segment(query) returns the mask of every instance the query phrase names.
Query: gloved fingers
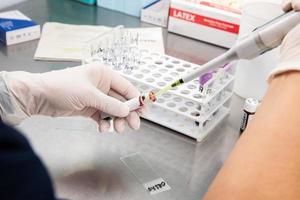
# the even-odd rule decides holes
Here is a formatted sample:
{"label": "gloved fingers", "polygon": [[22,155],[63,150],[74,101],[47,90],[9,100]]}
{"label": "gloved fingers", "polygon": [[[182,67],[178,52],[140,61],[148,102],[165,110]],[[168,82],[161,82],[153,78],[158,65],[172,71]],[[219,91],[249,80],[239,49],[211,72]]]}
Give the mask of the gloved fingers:
{"label": "gloved fingers", "polygon": [[111,89],[112,89],[118,93],[122,96],[127,99],[130,99],[136,97],[140,95],[139,91],[126,79],[123,77],[117,72],[113,71],[112,74]]}
{"label": "gloved fingers", "polygon": [[283,0],[282,5],[283,12],[284,11],[286,12],[292,9],[292,1],[290,0]]}
{"label": "gloved fingers", "polygon": [[292,9],[296,11],[299,11],[300,9],[300,0],[284,0],[282,3],[282,7],[283,11],[287,12],[288,11],[292,10]]}
{"label": "gloved fingers", "polygon": [[97,109],[90,107],[86,106],[88,107],[86,107],[81,110],[76,110],[72,111],[72,114],[68,114],[68,112],[66,116],[71,116],[69,115],[78,116],[89,117],[93,119],[92,115],[93,117],[97,111],[97,113],[99,113],[98,109]]}
{"label": "gloved fingers", "polygon": [[93,95],[92,97],[88,98],[90,102],[87,102],[88,105],[87,106],[93,107],[103,112],[113,116],[122,117],[126,117],[129,113],[129,109],[127,105],[119,100],[113,97],[107,95],[103,93],[96,88],[94,88],[91,95]]}
{"label": "gloved fingers", "polygon": [[148,111],[147,105],[143,105],[145,106],[141,107],[137,110],[136,110],[140,116],[144,114]]}
{"label": "gloved fingers", "polygon": [[[101,120],[100,113],[101,112],[97,112],[91,117],[98,125],[98,131],[102,133],[108,131],[110,127],[110,121],[108,120]],[[124,131],[125,127],[125,118],[115,118],[114,121],[114,128],[116,132],[120,133]]]}
{"label": "gloved fingers", "polygon": [[115,118],[114,121],[114,128],[117,133],[120,133],[124,131],[126,123],[125,122],[125,118]]}
{"label": "gloved fingers", "polygon": [[117,99],[123,102],[127,101],[127,99],[115,91],[111,89],[110,91],[109,89],[108,95]]}
{"label": "gloved fingers", "polygon": [[101,120],[99,124],[98,130],[100,131],[98,132],[104,133],[102,132],[107,132],[109,130],[110,126],[110,121],[102,120]]}
{"label": "gloved fingers", "polygon": [[[140,125],[140,119],[139,115],[140,115],[144,112],[145,108],[143,106],[135,111],[130,112],[128,116],[126,117],[126,121],[130,128],[134,129],[135,130],[139,129]],[[114,91],[112,89],[110,92],[109,90],[109,95],[110,95],[122,101],[125,101],[126,99]],[[117,124],[116,126],[119,126],[118,123],[120,123],[119,121]]]}
{"label": "gloved fingers", "polygon": [[130,112],[130,114],[125,118],[116,118],[114,121],[114,128],[116,132],[120,133],[124,131],[126,125],[126,121],[129,127],[135,130],[138,130],[140,126],[140,118],[138,113],[134,111],[135,112]]}
{"label": "gloved fingers", "polygon": [[[122,96],[113,90],[110,90],[108,93],[108,95],[120,100],[120,101],[124,102],[128,100],[126,99]],[[136,110],[138,113],[142,115],[146,110],[146,106],[144,104],[144,106],[139,108],[139,109]]]}
{"label": "gloved fingers", "polygon": [[128,122],[129,127],[135,130],[138,130],[140,127],[140,117],[138,113],[139,112],[134,111],[133,112],[129,112],[131,113],[126,117],[127,124]]}
{"label": "gloved fingers", "polygon": [[[141,108],[136,111],[130,112],[128,116],[125,118],[115,118],[114,123],[114,129],[119,133],[123,132],[127,123],[129,127],[135,130],[139,129],[140,125],[140,114],[143,112],[144,108]],[[109,130],[110,126],[110,122],[106,120],[101,120],[101,113],[100,111],[96,111],[91,117],[98,125],[98,131],[101,132],[106,132]]]}
{"label": "gloved fingers", "polygon": [[280,49],[280,61],[282,62],[299,60],[300,50],[299,51],[300,39],[300,34],[299,36],[300,28],[300,24],[299,24],[291,30],[285,37],[282,42]]}
{"label": "gloved fingers", "polygon": [[96,111],[91,117],[91,119],[92,119],[96,122],[98,126],[97,128],[99,132],[107,132],[109,130],[110,126],[110,122],[105,120],[101,120],[101,113],[100,111]]}
{"label": "gloved fingers", "polygon": [[292,7],[295,11],[299,11],[300,9],[300,0],[292,0],[292,4],[291,2],[292,6]]}

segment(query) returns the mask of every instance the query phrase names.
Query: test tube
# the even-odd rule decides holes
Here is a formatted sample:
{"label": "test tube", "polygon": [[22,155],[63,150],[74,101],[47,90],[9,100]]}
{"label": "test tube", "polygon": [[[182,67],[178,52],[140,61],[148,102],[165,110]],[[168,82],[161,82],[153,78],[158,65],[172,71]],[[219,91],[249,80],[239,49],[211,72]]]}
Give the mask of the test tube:
{"label": "test tube", "polygon": [[[129,107],[129,111],[133,111],[138,109],[143,106],[144,106],[146,97],[144,96],[146,95],[143,95],[136,97],[129,100],[124,103]],[[111,120],[113,117],[110,115],[106,113],[102,113],[101,115],[101,119],[106,120]]]}
{"label": "test tube", "polygon": [[[206,91],[207,93],[205,85],[210,81],[208,80],[211,80],[213,76],[213,74],[210,70],[210,72],[206,73],[203,75],[199,77],[199,90],[201,97],[205,97],[206,95]],[[199,103],[199,105],[197,109],[200,111],[202,111],[202,107]]]}
{"label": "test tube", "polygon": [[214,75],[212,71],[210,72],[209,72],[199,77],[199,90],[201,95],[204,96],[207,94],[207,90],[209,85],[210,85],[211,81],[212,80]]}
{"label": "test tube", "polygon": [[218,76],[217,80],[218,78],[220,82],[222,84],[223,84],[225,79],[229,78],[228,77],[229,70],[230,70],[232,65],[229,63],[226,64],[220,68],[219,68],[217,72]]}

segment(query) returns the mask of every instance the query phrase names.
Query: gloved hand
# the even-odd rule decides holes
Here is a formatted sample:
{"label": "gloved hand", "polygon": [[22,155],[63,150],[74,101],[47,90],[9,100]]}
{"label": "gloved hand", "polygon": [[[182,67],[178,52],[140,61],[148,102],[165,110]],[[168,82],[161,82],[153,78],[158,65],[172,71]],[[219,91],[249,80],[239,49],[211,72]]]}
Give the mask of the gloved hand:
{"label": "gloved hand", "polygon": [[108,130],[110,126],[109,122],[101,120],[101,113],[103,112],[117,117],[114,121],[114,127],[117,132],[123,132],[126,121],[132,129],[138,129],[140,125],[140,120],[138,112],[129,112],[129,108],[125,103],[121,102],[139,95],[138,91],[131,83],[114,71],[100,63],[94,63],[86,65],[61,70],[38,74],[23,72],[4,72],[3,77],[16,105],[19,106],[25,115],[23,116],[39,115],[54,116],[52,117],[63,116],[79,116],[90,117],[98,123],[99,127],[99,131],[103,132]]}
{"label": "gloved hand", "polygon": [[[300,71],[300,24],[299,24],[287,34],[282,43],[280,51],[280,61],[278,65],[270,74],[268,80],[268,82],[272,82],[273,78],[280,74],[291,71]],[[284,2],[283,0],[282,8],[284,11],[288,11],[292,9],[297,10],[295,11],[300,11],[300,0],[285,0]]]}
{"label": "gloved hand", "polygon": [[292,9],[298,11],[300,10],[300,0],[283,0],[282,5],[282,9],[286,12],[292,10]]}

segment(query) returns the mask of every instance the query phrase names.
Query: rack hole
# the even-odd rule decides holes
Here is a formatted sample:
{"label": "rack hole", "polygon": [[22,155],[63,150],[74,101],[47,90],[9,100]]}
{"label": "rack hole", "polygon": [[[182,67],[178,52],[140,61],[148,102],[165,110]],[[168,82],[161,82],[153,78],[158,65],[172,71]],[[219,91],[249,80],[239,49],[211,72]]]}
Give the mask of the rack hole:
{"label": "rack hole", "polygon": [[149,73],[151,71],[147,69],[145,69],[140,70],[144,73]]}
{"label": "rack hole", "polygon": [[129,74],[127,75],[132,74],[132,70],[124,70],[124,72],[123,70],[124,74]]}
{"label": "rack hole", "polygon": [[182,107],[178,109],[180,110],[178,111],[185,112],[188,110],[186,107]]}
{"label": "rack hole", "polygon": [[164,80],[167,81],[171,81],[173,79],[170,77],[164,77]]}
{"label": "rack hole", "polygon": [[195,98],[198,99],[202,98],[201,97],[201,95],[200,94],[196,94],[192,96]]}
{"label": "rack hole", "polygon": [[147,68],[152,69],[154,69],[158,67],[155,65],[148,65]]}
{"label": "rack hole", "polygon": [[188,68],[192,67],[190,66],[192,65],[185,63],[187,64],[183,64],[183,67]]}
{"label": "rack hole", "polygon": [[159,103],[164,103],[165,102],[163,98],[158,98],[156,102]]}
{"label": "rack hole", "polygon": [[146,81],[150,83],[154,82],[155,80],[152,78],[147,78]]}
{"label": "rack hole", "polygon": [[140,79],[144,77],[143,74],[136,74],[133,76],[137,78]]}
{"label": "rack hole", "polygon": [[194,117],[196,117],[200,116],[200,113],[196,111],[195,111],[190,114]]}
{"label": "rack hole", "polygon": [[171,96],[171,95],[167,93],[162,95],[164,98],[170,98]]}
{"label": "rack hole", "polygon": [[185,103],[185,105],[190,107],[194,106],[194,103],[189,101]]}
{"label": "rack hole", "polygon": [[171,64],[167,64],[166,67],[168,68],[172,68],[175,67]]}
{"label": "rack hole", "polygon": [[141,85],[143,86],[140,86],[140,89],[143,91],[147,90],[148,88],[149,87],[145,85]]}
{"label": "rack hole", "polygon": [[177,60],[173,60],[172,63],[177,64],[181,63]]}
{"label": "rack hole", "polygon": [[180,76],[179,75],[179,74],[175,72],[170,73],[170,75],[174,77]]}
{"label": "rack hole", "polygon": [[168,71],[167,69],[159,69],[159,72],[164,73]]}
{"label": "rack hole", "polygon": [[181,94],[189,94],[191,92],[188,90],[183,90],[182,89]]}
{"label": "rack hole", "polygon": [[176,106],[176,104],[171,102],[167,104],[167,106],[172,108]]}
{"label": "rack hole", "polygon": [[176,70],[179,72],[184,72],[186,70],[183,68],[177,68]]}
{"label": "rack hole", "polygon": [[152,60],[152,58],[150,57],[146,57],[143,59],[148,60]]}
{"label": "rack hole", "polygon": [[160,75],[162,74],[156,73],[152,75],[157,78],[162,76]]}
{"label": "rack hole", "polygon": [[198,105],[197,108],[197,110],[201,111],[202,110],[202,106],[200,105]]}
{"label": "rack hole", "polygon": [[162,87],[163,86],[167,85],[166,84],[165,82],[158,82],[157,85]]}
{"label": "rack hole", "polygon": [[181,98],[177,97],[176,96],[173,100],[175,101],[173,102],[181,102],[183,100]]}
{"label": "rack hole", "polygon": [[159,60],[155,61],[155,65],[156,64],[160,65],[163,64],[163,61]]}
{"label": "rack hole", "polygon": [[146,49],[143,49],[139,52],[144,53],[150,52]]}
{"label": "rack hole", "polygon": [[194,85],[188,85],[187,88],[191,89],[195,89],[198,88]]}

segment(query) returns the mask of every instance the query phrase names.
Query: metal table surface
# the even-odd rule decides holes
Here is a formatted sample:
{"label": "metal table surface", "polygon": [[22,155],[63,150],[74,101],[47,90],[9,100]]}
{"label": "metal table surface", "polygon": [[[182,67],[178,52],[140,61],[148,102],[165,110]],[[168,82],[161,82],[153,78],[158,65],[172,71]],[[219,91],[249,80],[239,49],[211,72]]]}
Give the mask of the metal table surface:
{"label": "metal table surface", "polygon": [[[238,130],[241,114],[242,100],[234,95],[230,115],[201,143],[168,129],[143,119],[139,132],[128,129],[122,134],[110,133],[99,134],[96,130],[96,126],[91,120],[80,118],[63,118],[33,117],[23,122],[19,127],[30,141],[34,148],[46,165],[53,179],[57,196],[72,199],[131,199],[176,199],[197,200],[201,199],[231,150],[238,138]],[[47,21],[53,21],[76,24],[94,24],[112,26],[122,24],[128,27],[141,27],[152,26],[141,22],[136,18],[94,6],[87,6],[71,0],[28,0],[28,1],[14,6],[5,10],[17,9],[41,24]],[[29,42],[8,47],[0,45],[0,69],[8,71],[21,70],[32,72],[43,72],[77,65],[80,63],[34,61],[33,57],[38,41]],[[224,52],[222,48],[169,33],[164,28],[163,32],[166,54],[200,64],[209,60]],[[120,160],[121,156],[127,155],[139,151],[143,157],[164,180],[171,186],[172,190],[167,195],[150,196],[137,179]]]}

